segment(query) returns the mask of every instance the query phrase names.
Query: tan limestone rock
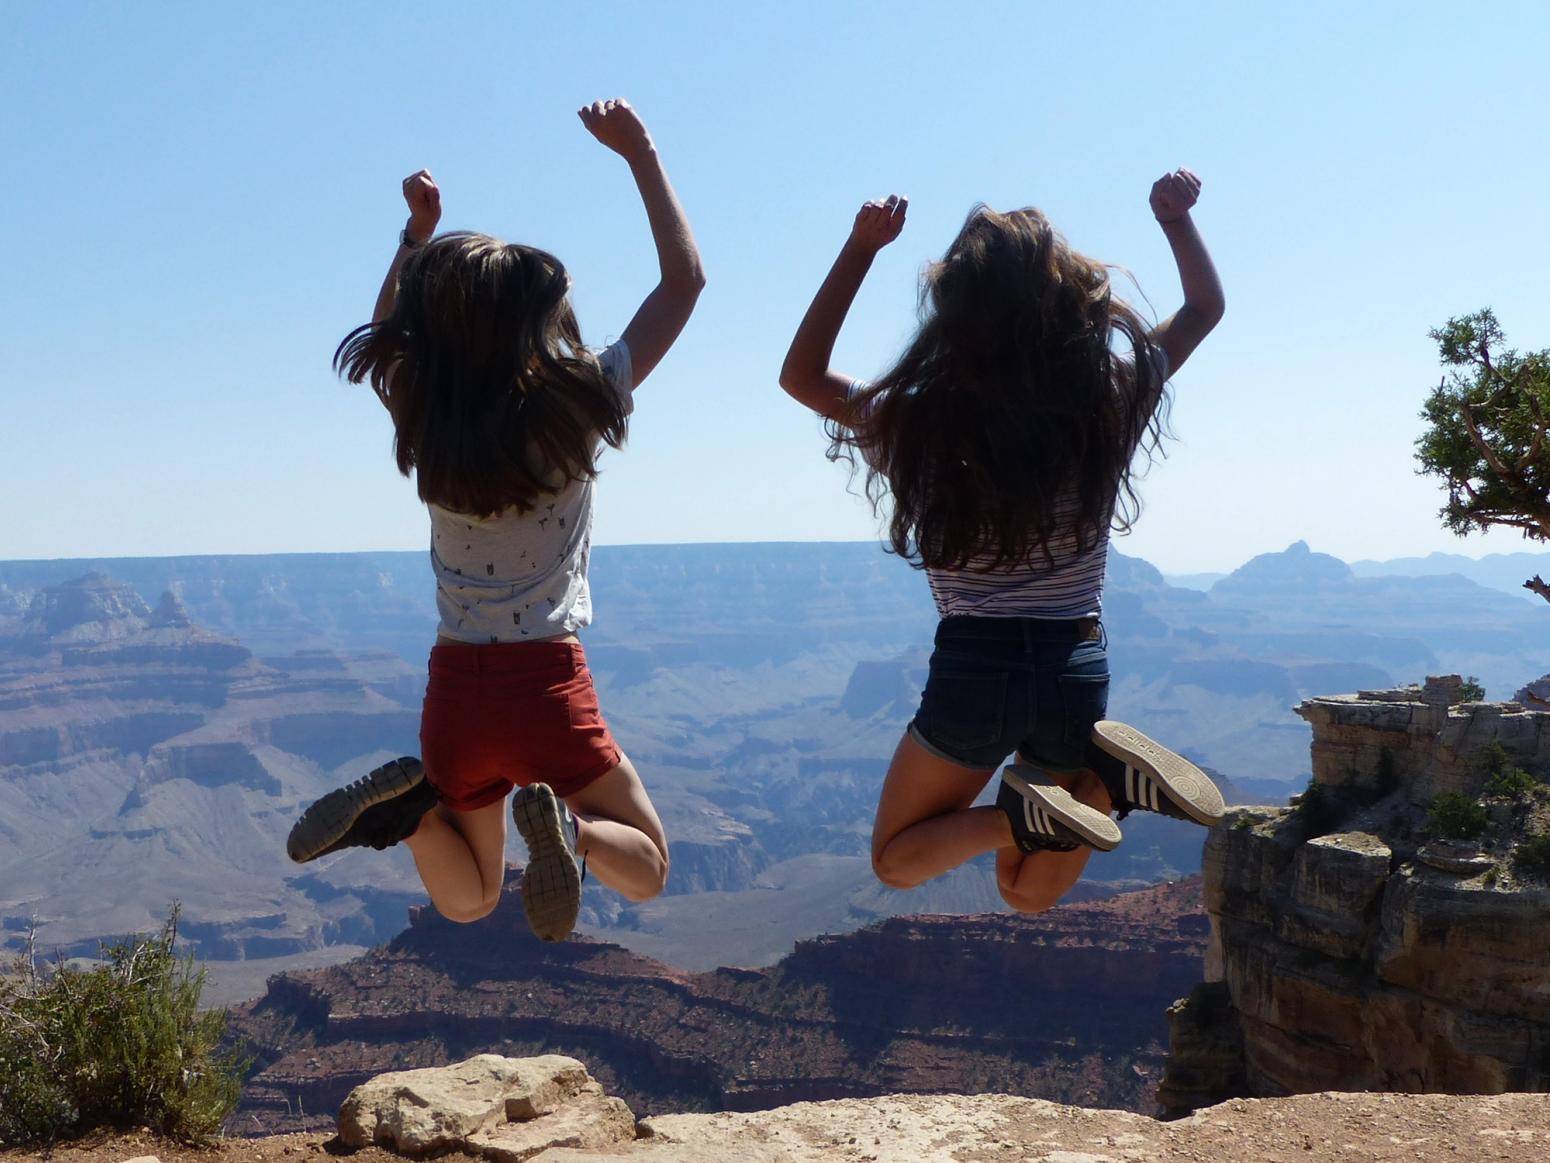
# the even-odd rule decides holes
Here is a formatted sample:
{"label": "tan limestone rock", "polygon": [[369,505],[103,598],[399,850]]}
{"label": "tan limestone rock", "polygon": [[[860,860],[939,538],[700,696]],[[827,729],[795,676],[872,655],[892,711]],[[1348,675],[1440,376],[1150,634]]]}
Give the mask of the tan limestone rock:
{"label": "tan limestone rock", "polygon": [[538,1117],[529,1120],[505,1122],[468,1136],[463,1145],[465,1150],[477,1154],[494,1163],[524,1163],[551,1148],[596,1149],[633,1141],[636,1135],[636,1119],[623,1100],[603,1094],[601,1085],[590,1083],[586,1090]]}
{"label": "tan limestone rock", "polygon": [[1379,900],[1389,876],[1393,850],[1378,837],[1361,831],[1317,837],[1306,842],[1297,852],[1292,865],[1289,907],[1280,911],[1276,932],[1285,940],[1337,958],[1359,957],[1371,942]]}
{"label": "tan limestone rock", "polygon": [[507,1119],[510,1109],[552,1110],[565,1098],[577,1093],[591,1081],[584,1066],[575,1059],[556,1055],[517,1059],[485,1053],[451,1066],[381,1074],[354,1089],[342,1105],[338,1119],[339,1138],[348,1146],[384,1145],[406,1154],[420,1154],[445,1150]]}

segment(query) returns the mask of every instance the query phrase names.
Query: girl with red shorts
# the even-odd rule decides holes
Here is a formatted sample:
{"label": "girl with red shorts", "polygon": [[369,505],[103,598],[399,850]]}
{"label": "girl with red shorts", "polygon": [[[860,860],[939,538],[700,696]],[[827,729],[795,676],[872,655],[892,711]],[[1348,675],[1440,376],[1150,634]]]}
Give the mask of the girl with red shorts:
{"label": "girl with red shorts", "polygon": [[423,169],[403,182],[409,217],[370,322],[345,337],[335,365],[352,383],[369,382],[393,418],[397,462],[429,507],[440,626],[431,655],[421,728],[422,758],[396,760],[311,805],[293,828],[287,848],[300,863],[346,847],[407,844],[435,908],[452,921],[474,921],[494,910],[502,888],[506,834],[505,798],[516,787],[512,815],[529,851],[522,887],[524,908],[538,937],[560,941],[575,927],[584,868],[632,901],[660,894],[669,870],[664,830],[638,773],[607,730],[577,632],[591,621],[588,567],[597,455],[624,442],[634,389],[657,365],[685,326],[704,283],[697,247],[644,124],[626,101],[610,99],[578,111],[585,128],[628,163],[645,206],[659,260],[660,278],[616,343],[596,353],[582,344],[563,264],[544,251],[471,233],[434,234],[440,217],[440,190]]}

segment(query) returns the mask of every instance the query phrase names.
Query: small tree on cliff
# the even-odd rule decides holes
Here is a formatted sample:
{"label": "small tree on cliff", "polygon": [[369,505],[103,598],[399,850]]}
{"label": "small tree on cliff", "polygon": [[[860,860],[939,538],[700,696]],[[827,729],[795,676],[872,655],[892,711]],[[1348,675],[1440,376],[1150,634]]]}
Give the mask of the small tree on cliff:
{"label": "small tree on cliff", "polygon": [[[1522,353],[1504,346],[1504,334],[1490,309],[1454,318],[1429,334],[1438,344],[1441,360],[1448,370],[1421,412],[1429,427],[1416,442],[1421,471],[1444,479],[1449,499],[1439,514],[1447,528],[1460,535],[1500,526],[1519,529],[1527,539],[1550,541],[1550,443],[1546,437],[1550,418],[1550,350]],[[1550,602],[1550,586],[1537,575],[1523,584]]]}

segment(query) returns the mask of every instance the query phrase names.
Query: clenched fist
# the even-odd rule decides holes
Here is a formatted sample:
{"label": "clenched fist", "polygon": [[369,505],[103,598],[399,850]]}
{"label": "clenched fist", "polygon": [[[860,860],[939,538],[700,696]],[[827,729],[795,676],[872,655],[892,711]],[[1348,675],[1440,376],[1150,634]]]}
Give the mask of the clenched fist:
{"label": "clenched fist", "polygon": [[642,120],[626,100],[620,98],[597,101],[578,110],[578,115],[586,129],[602,144],[629,161],[648,153],[653,149],[653,142]]}
{"label": "clenched fist", "polygon": [[423,242],[433,237],[441,216],[440,189],[428,171],[423,169],[404,179],[402,186],[403,195],[409,211],[409,218],[405,228],[409,237],[418,242]]}
{"label": "clenched fist", "polygon": [[874,252],[894,241],[900,234],[904,225],[909,199],[892,194],[884,200],[872,200],[864,203],[856,215],[851,236],[852,241]]}
{"label": "clenched fist", "polygon": [[1161,224],[1181,219],[1197,202],[1202,182],[1191,170],[1180,168],[1158,179],[1153,185],[1149,199],[1154,215]]}

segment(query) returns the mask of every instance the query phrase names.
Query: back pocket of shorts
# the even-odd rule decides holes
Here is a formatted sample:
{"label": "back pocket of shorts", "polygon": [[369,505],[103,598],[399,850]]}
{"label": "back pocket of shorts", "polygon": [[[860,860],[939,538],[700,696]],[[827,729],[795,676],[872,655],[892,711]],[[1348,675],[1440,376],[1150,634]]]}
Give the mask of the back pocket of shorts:
{"label": "back pocket of shorts", "polygon": [[928,740],[948,750],[961,754],[974,752],[1000,742],[1005,730],[1005,705],[1008,679],[1006,673],[960,672],[940,670],[929,674],[917,719],[919,727]]}
{"label": "back pocket of shorts", "polygon": [[1092,675],[1084,674],[1062,674],[1058,678],[1065,718],[1065,742],[1072,747],[1085,746],[1090,737],[1092,725],[1106,715],[1109,678],[1107,674]]}

